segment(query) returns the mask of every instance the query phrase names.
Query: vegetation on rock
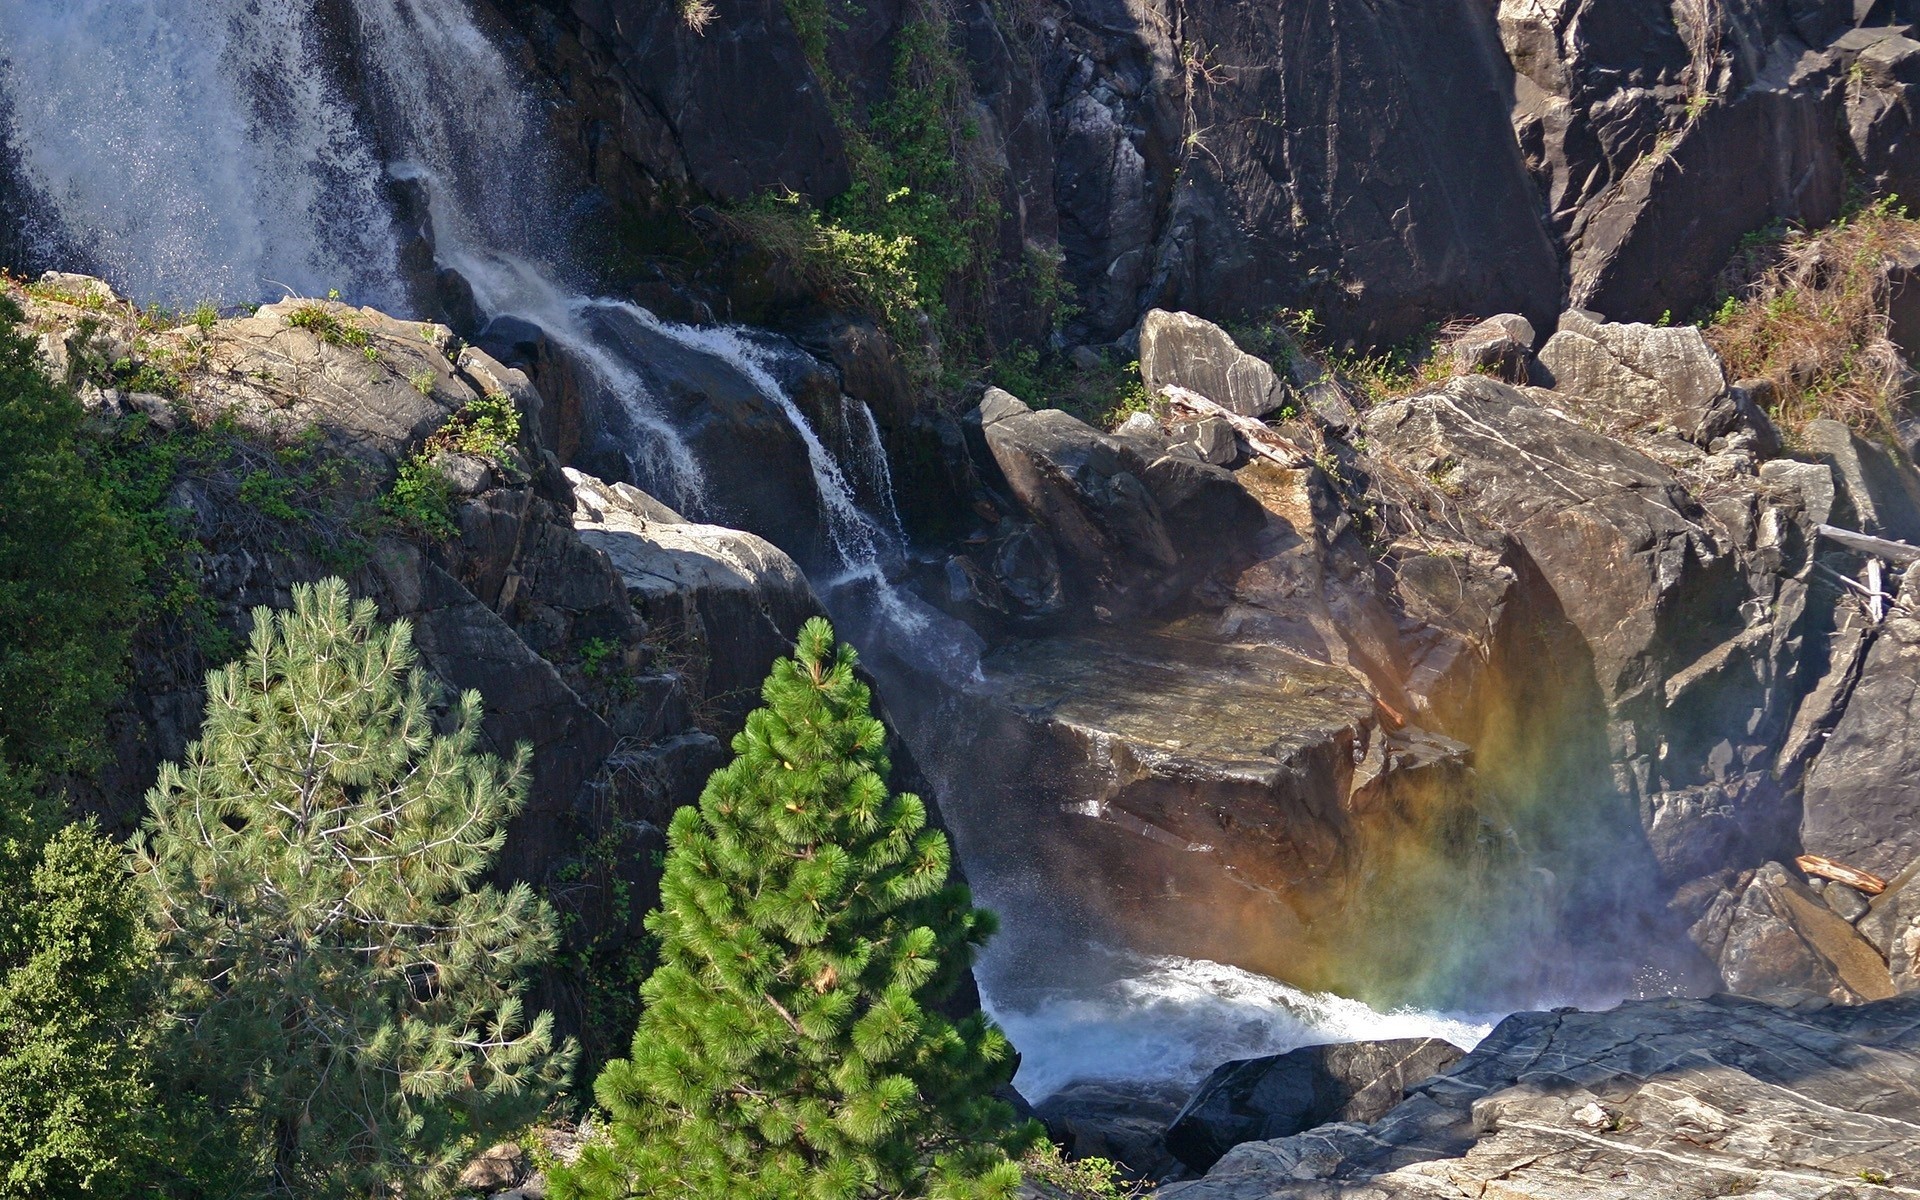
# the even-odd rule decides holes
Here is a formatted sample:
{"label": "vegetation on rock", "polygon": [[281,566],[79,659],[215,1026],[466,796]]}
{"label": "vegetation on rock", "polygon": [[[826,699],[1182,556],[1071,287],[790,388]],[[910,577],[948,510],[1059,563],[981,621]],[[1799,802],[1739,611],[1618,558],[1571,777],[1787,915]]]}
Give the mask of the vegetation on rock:
{"label": "vegetation on rock", "polygon": [[1839,419],[1865,434],[1893,439],[1895,422],[1910,386],[1906,363],[1888,335],[1892,260],[1920,252],[1920,224],[1891,196],[1817,231],[1766,231],[1748,240],[1722,277],[1725,295],[1705,326],[1708,339],[1725,361],[1731,379],[1765,378],[1775,386],[1773,417],[1789,435],[1811,419]]}
{"label": "vegetation on rock", "polygon": [[992,1094],[1012,1076],[1012,1049],[982,1013],[952,1023],[934,1008],[952,990],[994,923],[949,876],[950,850],[917,796],[890,793],[884,726],[871,715],[869,690],[855,674],[855,654],[817,617],[802,632],[795,657],[777,662],[728,766],[712,776],[697,808],[682,808],[671,824],[661,909],[647,923],[661,941],[661,964],[641,989],[646,1005],[628,1059],[609,1063],[595,1089],[610,1116],[605,1132],[553,1180],[555,1197],[754,1196],[772,1200],[883,1196],[1009,1196],[1021,1177],[1009,1155],[1035,1138]]}
{"label": "vegetation on rock", "polygon": [[463,694],[436,734],[436,693],[416,663],[408,625],[376,623],[371,601],[352,602],[341,581],[296,588],[291,612],[256,611],[248,654],[208,677],[205,726],[181,764],[166,764],[149,798],[151,814],[136,860],[155,907],[161,958],[170,975],[168,1068],[180,1108],[198,1102],[213,1136],[238,1138],[229,1162],[206,1165],[216,1155],[186,1153],[183,1171],[236,1174],[222,1183],[250,1192],[304,1197],[428,1193],[444,1186],[464,1155],[519,1127],[540,1110],[566,1077],[573,1049],[555,1046],[548,1013],[525,1022],[516,982],[552,952],[552,914],[521,884],[504,893],[480,884],[525,796],[526,751],[507,764],[479,751],[480,696]]}
{"label": "vegetation on rock", "polygon": [[8,432],[0,441],[0,745],[15,762],[58,768],[77,764],[96,737],[98,715],[118,694],[134,618],[140,568],[106,482],[90,459],[84,412],[70,391],[47,378],[36,360],[34,343],[14,329],[23,314],[12,301],[0,296],[0,423]]}

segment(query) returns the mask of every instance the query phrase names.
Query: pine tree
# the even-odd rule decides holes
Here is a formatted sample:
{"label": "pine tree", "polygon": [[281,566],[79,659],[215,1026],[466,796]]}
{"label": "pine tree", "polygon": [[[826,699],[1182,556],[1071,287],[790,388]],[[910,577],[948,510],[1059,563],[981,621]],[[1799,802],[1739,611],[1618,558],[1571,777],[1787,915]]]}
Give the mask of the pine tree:
{"label": "pine tree", "polygon": [[434,690],[416,664],[408,624],[379,625],[370,601],[352,602],[342,581],[295,588],[292,611],[256,610],[249,651],[240,661],[209,674],[202,738],[160,773],[137,862],[158,906],[160,943],[178,1029],[167,1067],[177,1095],[210,1108],[241,1149],[240,1187],[247,1193],[308,1197],[410,1195],[440,1190],[465,1153],[529,1121],[555,1092],[570,1065],[572,1046],[555,1049],[549,1013],[524,1028],[517,982],[550,954],[555,938],[552,912],[522,884],[504,893],[479,883],[503,842],[505,823],[524,803],[527,753],[508,764],[475,750],[482,700],[469,691],[452,708],[449,733],[434,733]]}
{"label": "pine tree", "polygon": [[671,822],[661,908],[647,922],[661,944],[661,963],[641,989],[645,1007],[628,1059],[609,1063],[595,1089],[611,1120],[573,1168],[556,1172],[552,1192],[560,1200],[641,1196],[821,1200],[904,1196],[1007,1197],[1020,1181],[1008,1154],[1034,1138],[991,1093],[1010,1078],[1014,1058],[1003,1035],[979,1012],[954,1024],[931,1007],[950,993],[994,923],[949,876],[949,846],[915,795],[889,793],[884,727],[872,715],[851,647],[837,647],[827,622],[814,618],[801,632],[796,658],[778,662],[734,747],[737,758],[710,779],[697,808],[683,808]]}

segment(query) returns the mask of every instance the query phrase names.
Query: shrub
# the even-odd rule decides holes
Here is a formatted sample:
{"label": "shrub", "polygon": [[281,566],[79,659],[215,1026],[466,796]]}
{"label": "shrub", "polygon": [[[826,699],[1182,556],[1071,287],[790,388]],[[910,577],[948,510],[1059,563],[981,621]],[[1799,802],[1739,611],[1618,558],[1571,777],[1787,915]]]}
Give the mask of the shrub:
{"label": "shrub", "polygon": [[152,960],[138,899],[120,852],[88,823],[57,829],[57,807],[34,792],[27,777],[0,764],[0,1198],[132,1194],[143,1149],[141,1109],[150,1092],[143,1076],[150,1028],[142,1016],[139,996]]}
{"label": "shrub", "polygon": [[82,435],[84,412],[70,391],[49,381],[35,359],[33,343],[14,329],[22,314],[12,301],[0,297],[0,484],[0,754],[18,763],[63,769],[83,761],[96,739],[101,713],[119,694],[130,635],[138,619],[139,563],[130,544],[127,525],[115,511],[106,484],[87,459],[91,449]]}
{"label": "shrub", "polygon": [[628,1058],[608,1064],[595,1089],[610,1115],[607,1131],[552,1180],[555,1197],[750,1196],[763,1200],[930,1196],[1010,1196],[1021,1177],[1006,1151],[1023,1149],[1035,1138],[991,1092],[1009,1080],[1014,1062],[1005,1038],[980,1012],[951,1023],[932,1008],[952,990],[993,923],[949,877],[949,850],[916,796],[888,792],[884,727],[870,713],[868,690],[854,673],[855,657],[817,617],[803,628],[795,658],[777,662],[728,766],[712,776],[698,807],[683,808],[671,822],[661,908],[647,922],[660,941],[660,964],[641,990],[646,1005]]}
{"label": "shrub", "polygon": [[314,301],[297,306],[286,318],[287,325],[306,330],[327,345],[365,350],[371,347],[371,335],[354,321],[351,312],[338,313],[326,304]]}
{"label": "shrub", "polygon": [[1772,414],[1790,436],[1809,420],[1825,417],[1841,420],[1863,433],[1892,438],[1896,410],[1904,395],[1904,363],[1888,336],[1887,259],[1895,252],[1920,248],[1920,226],[1890,197],[1823,230],[1759,238],[1743,246],[1722,299],[1706,324],[1706,336],[1723,358],[1732,378],[1767,378],[1774,383],[1778,401]]}
{"label": "shrub", "polygon": [[451,484],[432,458],[424,454],[415,454],[402,462],[392,487],[381,502],[386,513],[403,528],[418,534],[442,539],[454,537],[458,531],[453,519]]}
{"label": "shrub", "polygon": [[555,1050],[549,1013],[523,1023],[518,980],[549,957],[555,940],[551,911],[522,883],[503,893],[479,884],[503,841],[506,823],[525,803],[527,753],[508,763],[476,751],[482,703],[474,691],[458,697],[445,734],[435,734],[433,687],[418,669],[407,623],[378,624],[370,601],[351,602],[343,582],[297,587],[291,612],[256,610],[250,648],[241,661],[209,674],[202,738],[160,772],[137,862],[159,916],[159,943],[175,1026],[166,1064],[175,1093],[225,1121],[248,1192],[313,1197],[438,1194],[466,1155],[525,1125],[556,1091],[571,1063],[572,1045]]}

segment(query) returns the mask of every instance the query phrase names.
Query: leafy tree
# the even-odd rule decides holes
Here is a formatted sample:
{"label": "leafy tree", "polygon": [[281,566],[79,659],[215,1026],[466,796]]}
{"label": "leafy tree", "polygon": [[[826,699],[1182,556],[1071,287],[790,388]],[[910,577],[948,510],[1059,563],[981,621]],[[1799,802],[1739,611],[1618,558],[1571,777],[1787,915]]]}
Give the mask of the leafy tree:
{"label": "leafy tree", "polygon": [[35,343],[15,329],[23,314],[13,301],[0,294],[0,493],[0,752],[16,762],[56,768],[70,767],[95,739],[100,711],[118,695],[131,629],[137,620],[140,571],[123,521],[115,514],[106,487],[84,459],[83,410],[70,391],[47,378],[35,357]]}
{"label": "leafy tree", "polygon": [[148,1091],[142,1076],[148,1028],[139,1002],[152,957],[139,900],[121,853],[88,823],[59,828],[56,806],[35,793],[27,777],[0,764],[0,1198],[128,1194],[142,1143],[137,1122]]}
{"label": "leafy tree", "polygon": [[804,626],[795,658],[776,663],[757,709],[733,744],[737,759],[710,779],[697,808],[682,808],[671,823],[661,908],[647,922],[661,942],[661,964],[641,989],[646,1006],[627,1059],[608,1064],[595,1089],[612,1120],[573,1168],[555,1172],[556,1198],[653,1196],[817,1200],[883,1196],[994,1197],[1010,1195],[1021,1176],[1007,1156],[1034,1138],[991,1093],[1010,1078],[1014,1060],[1004,1036],[980,1013],[952,1023],[931,1007],[950,992],[994,923],[949,876],[949,846],[914,795],[888,793],[884,727],[872,715],[851,647],[836,646],[829,624],[816,618]]}
{"label": "leafy tree", "polygon": [[240,1174],[247,1193],[308,1197],[410,1195],[442,1189],[465,1153],[530,1121],[557,1089],[572,1063],[572,1044],[556,1049],[547,1012],[524,1028],[517,980],[548,957],[555,939],[553,915],[522,883],[503,893],[479,882],[502,844],[506,823],[524,804],[527,756],[524,746],[511,764],[475,751],[482,711],[478,692],[460,696],[441,735],[433,724],[434,690],[416,663],[408,624],[378,624],[370,601],[351,602],[343,582],[296,587],[291,611],[256,610],[248,654],[209,676],[202,739],[161,772],[137,861],[159,909],[159,941],[178,1024],[168,1068],[178,1089],[224,1119],[241,1152]]}

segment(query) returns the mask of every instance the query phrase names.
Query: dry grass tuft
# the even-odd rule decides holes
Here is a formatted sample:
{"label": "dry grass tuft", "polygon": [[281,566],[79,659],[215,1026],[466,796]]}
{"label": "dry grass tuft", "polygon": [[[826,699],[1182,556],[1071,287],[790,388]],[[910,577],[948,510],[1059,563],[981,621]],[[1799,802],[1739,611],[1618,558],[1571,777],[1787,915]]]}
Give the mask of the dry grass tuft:
{"label": "dry grass tuft", "polygon": [[1767,253],[1747,253],[1748,275],[1736,284],[1704,330],[1735,379],[1766,378],[1776,386],[1778,403],[1770,415],[1790,438],[1811,419],[1836,418],[1870,437],[1893,438],[1896,416],[1905,404],[1909,373],[1904,360],[1888,336],[1889,272],[1897,253],[1920,249],[1920,225],[1889,199],[1816,233],[1793,233]]}

